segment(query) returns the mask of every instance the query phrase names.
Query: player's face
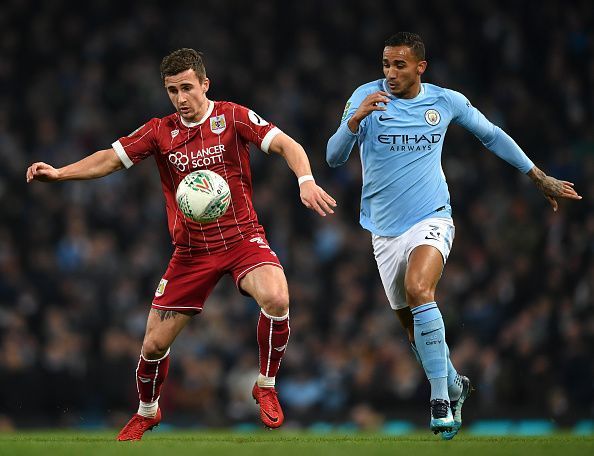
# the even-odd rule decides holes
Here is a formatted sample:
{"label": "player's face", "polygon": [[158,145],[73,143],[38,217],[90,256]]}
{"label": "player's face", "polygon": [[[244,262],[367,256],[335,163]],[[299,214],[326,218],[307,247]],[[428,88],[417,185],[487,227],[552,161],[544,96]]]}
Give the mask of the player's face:
{"label": "player's face", "polygon": [[387,83],[392,94],[399,98],[413,98],[420,92],[420,76],[424,73],[427,63],[425,60],[419,60],[414,55],[409,47],[405,46],[386,46],[383,52],[383,70]]}
{"label": "player's face", "polygon": [[206,78],[201,82],[192,68],[172,76],[166,76],[164,80],[164,84],[170,99],[176,109],[184,120],[191,122],[199,121],[204,115],[208,107],[208,99],[205,97],[209,87],[209,79]]}

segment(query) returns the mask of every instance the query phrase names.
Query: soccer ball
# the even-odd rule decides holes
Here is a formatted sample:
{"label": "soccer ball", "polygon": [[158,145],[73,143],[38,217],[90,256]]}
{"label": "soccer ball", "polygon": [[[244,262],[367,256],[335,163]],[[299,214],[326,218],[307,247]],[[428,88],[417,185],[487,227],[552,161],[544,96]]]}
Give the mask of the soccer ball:
{"label": "soccer ball", "polygon": [[212,222],[224,215],[228,208],[231,200],[231,195],[229,187],[226,181],[218,174],[209,170],[199,170],[189,173],[180,183],[176,192],[176,199],[178,206],[184,215],[195,222],[204,223]]}

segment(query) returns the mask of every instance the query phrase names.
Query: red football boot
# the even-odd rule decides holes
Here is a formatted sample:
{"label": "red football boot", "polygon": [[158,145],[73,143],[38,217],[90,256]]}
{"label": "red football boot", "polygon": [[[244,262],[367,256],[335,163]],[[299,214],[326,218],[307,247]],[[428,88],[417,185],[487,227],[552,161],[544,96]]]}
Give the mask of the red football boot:
{"label": "red football boot", "polygon": [[284,415],[278,399],[277,391],[273,388],[261,388],[255,383],[252,391],[252,395],[255,400],[260,406],[260,417],[262,422],[269,428],[278,428],[284,423]]}
{"label": "red football boot", "polygon": [[139,441],[147,430],[151,430],[160,423],[162,416],[159,408],[155,417],[151,418],[144,417],[138,414],[135,414],[119,433],[117,439],[119,441]]}

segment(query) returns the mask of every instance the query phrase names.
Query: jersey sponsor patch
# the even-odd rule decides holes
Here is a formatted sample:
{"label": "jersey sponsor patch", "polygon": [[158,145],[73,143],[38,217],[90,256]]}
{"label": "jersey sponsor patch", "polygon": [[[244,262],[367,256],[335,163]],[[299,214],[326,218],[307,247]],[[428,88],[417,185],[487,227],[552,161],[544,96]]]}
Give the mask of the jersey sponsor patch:
{"label": "jersey sponsor patch", "polygon": [[252,110],[249,110],[248,115],[249,120],[256,125],[261,126],[265,126],[269,124],[269,122],[268,122],[262,118]]}
{"label": "jersey sponsor patch", "polygon": [[426,111],[424,116],[426,121],[429,125],[433,126],[437,125],[440,121],[441,117],[439,112],[434,109],[430,109]]}
{"label": "jersey sponsor patch", "polygon": [[180,172],[185,172],[188,167],[190,161],[188,156],[180,151],[175,151],[177,152],[169,153],[168,158],[169,162],[173,164]]}
{"label": "jersey sponsor patch", "polygon": [[166,286],[169,280],[162,278],[156,290],[155,295],[156,296],[158,297],[163,295],[165,291]]}
{"label": "jersey sponsor patch", "polygon": [[213,117],[210,118],[210,127],[212,132],[218,135],[220,135],[226,128],[226,123],[224,114],[221,115]]}
{"label": "jersey sponsor patch", "polygon": [[345,105],[345,106],[341,120],[342,121],[344,121],[346,119],[348,112],[349,109],[351,105],[351,103],[349,100]]}

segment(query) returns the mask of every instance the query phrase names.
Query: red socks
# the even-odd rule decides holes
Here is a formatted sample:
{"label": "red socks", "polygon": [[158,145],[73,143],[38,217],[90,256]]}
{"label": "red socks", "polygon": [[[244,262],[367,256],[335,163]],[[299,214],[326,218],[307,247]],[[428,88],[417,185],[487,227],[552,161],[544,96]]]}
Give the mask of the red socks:
{"label": "red socks", "polygon": [[155,360],[146,360],[141,353],[136,373],[136,383],[140,401],[146,403],[150,403],[155,401],[159,398],[162,385],[167,375],[169,366],[169,349],[161,359]]}
{"label": "red socks", "polygon": [[[261,376],[274,378],[278,371],[281,360],[285,352],[290,333],[289,320],[289,313],[281,317],[275,317],[267,315],[262,309],[259,317],[257,331],[257,337],[259,349],[260,367],[260,372]],[[271,385],[264,384],[258,385],[262,387],[274,386],[274,380]]]}

